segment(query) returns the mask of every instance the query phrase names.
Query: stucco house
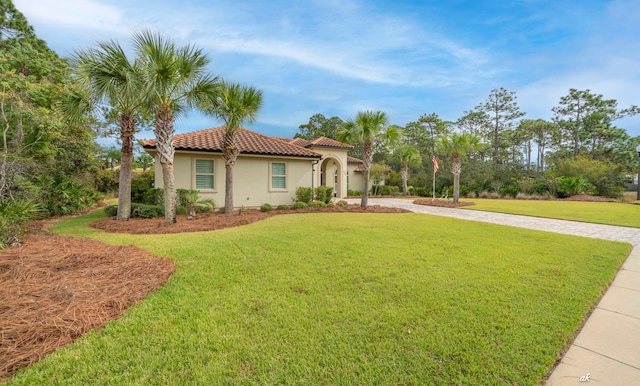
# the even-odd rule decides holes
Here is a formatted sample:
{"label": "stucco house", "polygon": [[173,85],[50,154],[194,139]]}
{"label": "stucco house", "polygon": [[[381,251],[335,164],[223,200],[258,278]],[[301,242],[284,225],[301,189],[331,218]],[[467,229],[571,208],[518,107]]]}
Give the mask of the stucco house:
{"label": "stucco house", "polygon": [[[348,189],[362,191],[364,187],[363,161],[346,155],[353,146],[323,137],[310,141],[298,138],[294,139],[272,137],[244,129],[237,134],[237,140],[240,153],[234,166],[233,199],[235,206],[258,207],[265,203],[274,205],[293,204],[297,187],[332,186],[335,198],[346,198]],[[212,198],[217,206],[225,202],[225,166],[221,151],[225,127],[218,127],[174,136],[174,175],[176,188],[198,189],[202,198]],[[156,158],[155,169],[155,187],[163,188],[162,171],[156,149],[156,140],[145,140],[140,143],[146,151]]]}

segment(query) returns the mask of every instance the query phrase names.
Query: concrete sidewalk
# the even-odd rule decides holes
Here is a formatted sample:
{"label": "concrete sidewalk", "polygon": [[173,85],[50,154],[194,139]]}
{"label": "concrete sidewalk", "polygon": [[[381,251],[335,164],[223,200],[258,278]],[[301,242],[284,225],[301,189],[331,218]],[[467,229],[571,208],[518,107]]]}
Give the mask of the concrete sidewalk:
{"label": "concrete sidewalk", "polygon": [[[563,385],[594,384],[622,386],[627,385],[640,386],[640,229],[551,219],[459,209],[435,207],[413,204],[412,200],[389,198],[382,199],[369,199],[369,205],[378,205],[403,208],[414,212],[525,228],[629,243],[633,245],[633,249],[615,278],[613,282],[558,365],[553,371],[546,384],[554,386]],[[360,199],[349,199],[349,203],[359,203]]]}

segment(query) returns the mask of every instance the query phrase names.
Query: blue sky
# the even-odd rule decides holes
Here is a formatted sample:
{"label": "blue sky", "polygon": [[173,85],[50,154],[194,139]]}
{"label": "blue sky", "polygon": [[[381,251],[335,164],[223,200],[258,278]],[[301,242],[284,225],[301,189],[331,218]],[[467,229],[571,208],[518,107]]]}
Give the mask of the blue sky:
{"label": "blue sky", "polygon": [[[265,134],[290,137],[315,113],[347,119],[366,109],[386,111],[392,124],[404,125],[424,114],[436,113],[443,119],[454,120],[484,101],[492,89],[502,87],[515,92],[521,110],[527,112],[526,118],[552,118],[551,110],[570,88],[587,89],[619,102],[619,106],[640,105],[640,0],[598,1],[594,0],[444,1],[395,1],[337,0],[301,1],[259,0],[255,1],[83,0],[12,0],[17,8],[25,15],[40,37],[61,56],[68,56],[77,49],[90,47],[97,41],[114,39],[129,48],[131,33],[145,29],[161,32],[178,43],[192,43],[206,51],[212,59],[211,72],[227,80],[254,86],[264,91],[264,103],[256,122],[246,127]],[[218,126],[220,122],[195,112],[176,121],[178,133]],[[633,136],[640,136],[640,117],[617,120],[617,126],[624,128]],[[152,138],[152,132],[142,132],[137,138]]]}

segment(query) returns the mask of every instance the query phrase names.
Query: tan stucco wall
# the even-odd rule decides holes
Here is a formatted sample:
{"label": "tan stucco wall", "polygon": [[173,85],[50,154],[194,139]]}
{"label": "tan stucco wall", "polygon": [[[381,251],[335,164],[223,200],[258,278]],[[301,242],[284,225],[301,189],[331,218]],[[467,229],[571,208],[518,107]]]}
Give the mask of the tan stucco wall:
{"label": "tan stucco wall", "polygon": [[[269,203],[274,206],[282,204],[290,205],[294,203],[296,189],[301,186],[307,187],[311,186],[311,159],[306,159],[239,156],[233,170],[233,195],[234,207],[258,207],[265,203]],[[214,159],[214,190],[200,190],[200,196],[204,198],[212,198],[217,208],[224,206],[226,173],[223,160],[221,156],[208,153],[186,153],[176,152],[174,159],[174,175],[176,189],[195,189],[195,159]],[[286,164],[286,189],[271,189],[271,162],[281,162]],[[155,187],[163,188],[162,170],[158,159],[156,159],[155,170]]]}
{"label": "tan stucco wall", "polygon": [[360,172],[354,172],[358,165],[351,164],[348,166],[349,180],[349,189],[362,192],[364,189],[364,181],[365,183],[364,173]]}

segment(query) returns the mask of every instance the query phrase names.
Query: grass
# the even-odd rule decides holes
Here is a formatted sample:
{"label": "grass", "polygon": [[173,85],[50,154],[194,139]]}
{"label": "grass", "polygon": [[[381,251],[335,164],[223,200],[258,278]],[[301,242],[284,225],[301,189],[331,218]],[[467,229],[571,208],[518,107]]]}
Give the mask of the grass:
{"label": "grass", "polygon": [[87,223],[101,217],[99,211],[89,215],[62,221],[54,228],[57,233],[77,234],[117,244],[134,243],[154,253],[176,259],[179,268],[166,285],[102,329],[96,330],[18,374],[9,384],[457,384],[536,384],[542,380],[612,279],[631,247],[625,244],[417,214],[308,214],[277,216],[243,227],[203,233],[140,236],[108,234],[86,227]]}
{"label": "grass", "polygon": [[640,228],[640,205],[632,205],[624,203],[610,202],[555,201],[539,200],[516,200],[494,199],[470,199],[476,205],[463,207],[463,209],[475,210],[533,216],[603,224]]}

